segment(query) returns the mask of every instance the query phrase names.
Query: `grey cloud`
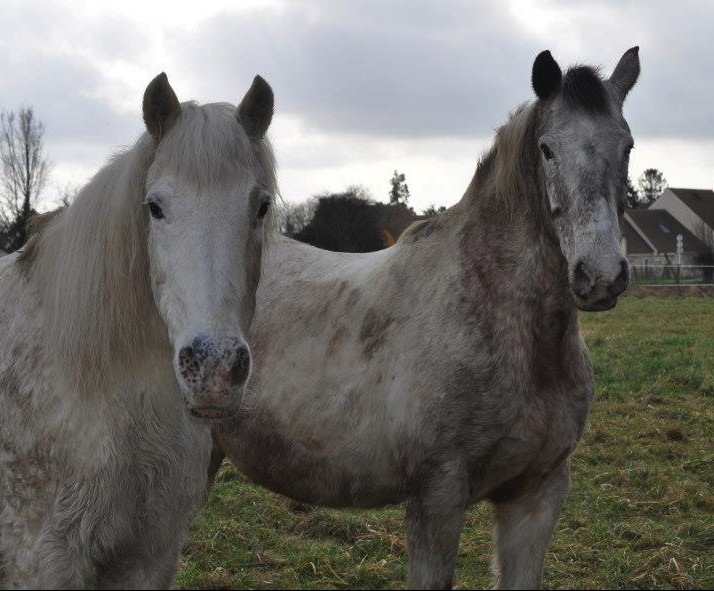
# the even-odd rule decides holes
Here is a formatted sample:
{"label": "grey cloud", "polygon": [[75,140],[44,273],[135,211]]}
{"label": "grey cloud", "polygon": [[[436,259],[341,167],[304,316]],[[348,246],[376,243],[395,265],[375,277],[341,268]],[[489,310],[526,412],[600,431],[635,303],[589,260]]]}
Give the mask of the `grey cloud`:
{"label": "grey cloud", "polygon": [[[530,97],[529,79],[534,50],[525,37],[506,34],[515,26],[506,13],[495,8],[458,12],[439,11],[440,2],[420,4],[427,12],[416,11],[406,2],[399,11],[389,2],[390,12],[384,12],[382,3],[362,4],[357,12],[342,4],[313,21],[297,7],[280,14],[258,11],[251,14],[224,15],[206,21],[192,37],[202,41],[190,45],[182,35],[171,40],[185,67],[192,67],[208,85],[234,89],[236,79],[247,80],[258,71],[275,87],[279,110],[301,115],[308,123],[327,130],[360,132],[390,136],[467,135],[482,134],[505,121],[509,110]],[[226,87],[226,71],[236,75]],[[430,21],[430,13],[441,15],[436,23]],[[372,27],[364,21],[368,14]]]}
{"label": "grey cloud", "polygon": [[652,34],[648,45],[641,48],[642,74],[637,86],[633,91],[630,108],[631,122],[641,135],[707,138],[714,136],[714,119],[711,115],[712,95],[714,91],[714,36],[711,31],[714,20],[714,3],[680,1],[656,7],[642,8],[641,17]]}
{"label": "grey cloud", "polygon": [[[260,10],[223,15],[204,21],[189,37],[178,31],[168,38],[178,65],[209,92],[235,92],[236,81],[247,84],[254,73],[261,72],[275,87],[278,111],[298,115],[317,129],[397,137],[489,135],[520,102],[532,98],[529,77],[533,58],[549,45],[527,34],[502,3],[440,2],[359,3],[335,2],[320,4],[301,2],[281,11]],[[648,32],[642,49],[643,75],[628,102],[627,113],[639,136],[714,136],[714,124],[708,112],[712,76],[710,23],[714,21],[714,5],[685,1],[674,4],[639,5],[639,29]],[[590,45],[606,49],[606,54],[588,56],[587,62],[598,66],[612,52],[611,39],[599,28],[582,28]],[[632,3],[609,3],[612,10],[634,10]],[[640,41],[635,31],[617,54]],[[605,62],[602,70],[608,74],[616,64]],[[556,2],[565,11],[573,7],[573,3]],[[557,56],[563,67],[568,66],[568,56]],[[576,8],[585,8],[593,2],[578,2]]]}
{"label": "grey cloud", "polygon": [[102,83],[103,73],[73,49],[80,47],[94,58],[135,63],[147,45],[147,33],[123,18],[84,17],[56,3],[35,2],[12,3],[3,7],[3,36],[0,40],[0,110],[13,110],[29,104],[46,126],[46,138],[59,142],[81,142],[112,146],[131,143],[142,129],[140,108],[141,96],[136,97],[137,110],[135,117],[113,110],[103,98],[93,96]]}
{"label": "grey cloud", "polygon": [[[32,105],[39,119],[44,122],[47,135],[58,141],[103,142],[113,145],[131,143],[142,129],[139,107],[135,117],[114,111],[103,101],[90,95],[100,82],[100,74],[91,67],[59,56],[35,55],[25,61],[0,54],[0,69],[7,74],[0,77],[0,109],[5,110],[15,109],[24,105]],[[142,97],[137,97],[138,106]]]}
{"label": "grey cloud", "polygon": [[[278,8],[245,10],[213,16],[190,27],[164,28],[149,22],[140,24],[120,17],[85,16],[70,6],[35,0],[3,6],[4,35],[0,40],[0,109],[32,104],[56,140],[114,145],[130,143],[142,129],[137,95],[135,115],[117,112],[93,94],[107,79],[92,63],[118,63],[140,68],[148,65],[154,44],[165,43],[167,63],[163,64],[182,99],[199,97],[238,102],[256,72],[264,75],[276,90],[277,112],[297,115],[311,128],[326,132],[344,132],[392,138],[429,137],[489,137],[519,103],[531,99],[530,68],[535,55],[543,49],[557,47],[562,33],[545,40],[526,32],[505,3],[430,0],[423,2],[403,1],[329,2],[295,1]],[[615,65],[609,61],[632,44],[641,43],[643,73],[627,104],[627,116],[637,136],[713,138],[714,120],[710,115],[713,72],[711,24],[714,20],[714,4],[683,0],[676,3],[593,0],[546,1],[573,22],[584,46],[598,49],[580,57],[554,52],[562,67],[583,56],[588,63],[602,64],[607,74]],[[586,26],[589,8],[609,8],[614,16],[635,24],[631,33],[620,25],[619,37],[613,38],[617,23]],[[80,53],[56,48],[74,44],[102,59],[87,61]],[[147,83],[156,72],[153,65],[146,72]]]}

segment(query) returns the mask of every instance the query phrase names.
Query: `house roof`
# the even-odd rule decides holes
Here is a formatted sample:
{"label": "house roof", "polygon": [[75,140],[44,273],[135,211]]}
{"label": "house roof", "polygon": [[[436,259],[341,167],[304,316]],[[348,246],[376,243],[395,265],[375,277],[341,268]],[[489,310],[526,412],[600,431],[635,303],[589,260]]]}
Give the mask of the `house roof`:
{"label": "house roof", "polygon": [[643,250],[634,250],[641,247],[640,243],[633,243],[633,249],[628,241],[628,252],[647,252],[676,253],[676,236],[682,234],[684,252],[701,252],[707,249],[699,239],[680,223],[667,210],[639,209],[629,209],[625,212],[624,219],[653,249]]}
{"label": "house roof", "polygon": [[714,191],[706,189],[670,188],[668,189],[673,192],[678,198],[702,220],[709,226],[714,228]]}

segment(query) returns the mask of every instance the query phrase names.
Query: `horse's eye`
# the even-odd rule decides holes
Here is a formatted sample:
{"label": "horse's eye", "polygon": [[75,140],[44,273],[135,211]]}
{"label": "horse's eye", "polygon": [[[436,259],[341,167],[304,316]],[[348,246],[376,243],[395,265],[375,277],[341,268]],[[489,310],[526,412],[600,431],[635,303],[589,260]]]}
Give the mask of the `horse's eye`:
{"label": "horse's eye", "polygon": [[163,219],[164,215],[162,210],[160,206],[156,203],[152,201],[148,203],[149,208],[151,215],[154,219]]}
{"label": "horse's eye", "polygon": [[559,206],[555,206],[551,211],[553,217],[558,217],[558,216],[562,215],[562,208]]}
{"label": "horse's eye", "polygon": [[549,148],[547,144],[543,143],[541,143],[539,147],[546,159],[546,160],[550,160],[554,158],[554,155],[550,148]]}
{"label": "horse's eye", "polygon": [[625,150],[624,154],[625,158],[629,157],[632,149],[633,149],[634,145],[632,143],[625,148]]}
{"label": "horse's eye", "polygon": [[266,215],[269,209],[271,202],[267,200],[261,203],[261,204],[257,215],[258,219],[263,219]]}

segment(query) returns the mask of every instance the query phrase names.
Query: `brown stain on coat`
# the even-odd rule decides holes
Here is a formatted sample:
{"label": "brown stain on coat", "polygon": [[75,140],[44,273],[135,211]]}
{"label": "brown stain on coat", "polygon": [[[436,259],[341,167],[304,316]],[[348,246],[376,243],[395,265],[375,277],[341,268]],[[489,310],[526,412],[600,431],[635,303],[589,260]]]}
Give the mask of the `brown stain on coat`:
{"label": "brown stain on coat", "polygon": [[374,308],[370,308],[365,315],[360,331],[359,339],[363,344],[363,356],[368,359],[371,359],[374,353],[382,347],[386,340],[386,333],[390,326],[395,321],[392,317],[376,310]]}

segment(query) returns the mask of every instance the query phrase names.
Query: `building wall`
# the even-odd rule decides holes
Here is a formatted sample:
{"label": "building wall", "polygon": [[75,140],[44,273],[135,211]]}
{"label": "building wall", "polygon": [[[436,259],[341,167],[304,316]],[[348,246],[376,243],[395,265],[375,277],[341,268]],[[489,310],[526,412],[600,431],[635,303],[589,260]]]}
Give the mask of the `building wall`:
{"label": "building wall", "polygon": [[[677,265],[677,255],[674,253],[659,253],[655,254],[649,253],[632,253],[627,255],[628,262],[631,266],[635,265],[639,267],[658,265]],[[686,252],[682,254],[682,265],[696,265],[696,253]]]}

